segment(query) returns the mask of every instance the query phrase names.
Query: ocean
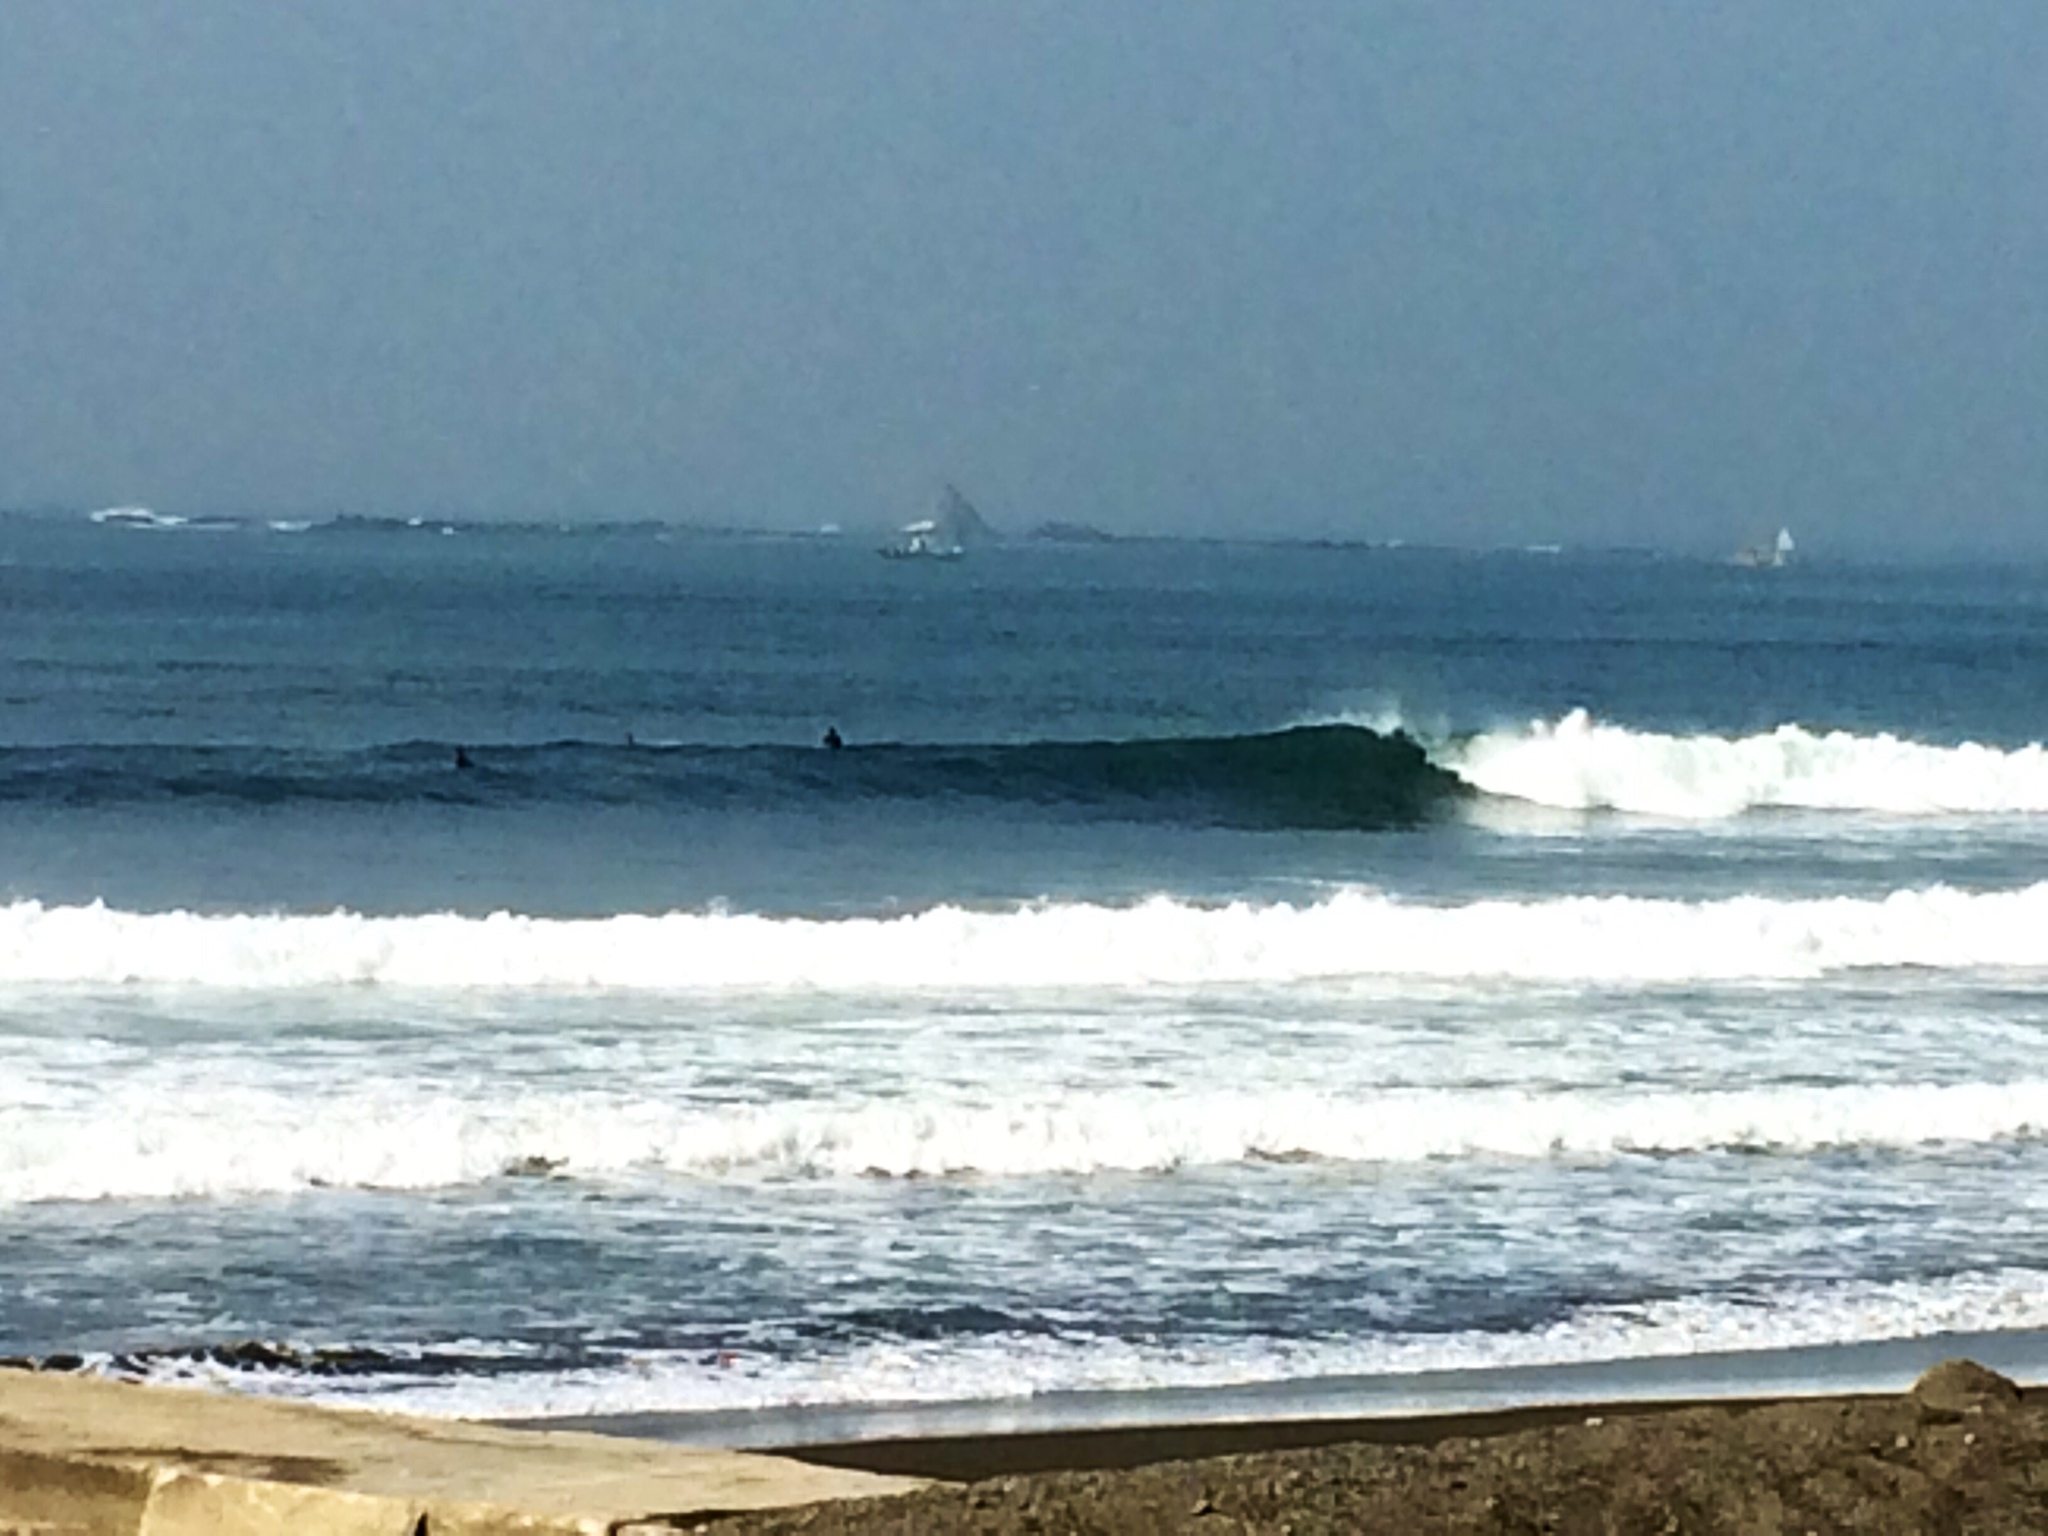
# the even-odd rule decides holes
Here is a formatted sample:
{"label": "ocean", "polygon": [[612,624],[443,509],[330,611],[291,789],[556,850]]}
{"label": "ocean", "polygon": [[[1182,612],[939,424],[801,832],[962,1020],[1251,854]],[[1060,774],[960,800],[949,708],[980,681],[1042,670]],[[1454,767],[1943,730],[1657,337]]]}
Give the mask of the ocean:
{"label": "ocean", "polygon": [[881,560],[863,539],[411,521],[0,517],[0,1352],[118,1375],[445,1415],[662,1419],[672,1433],[746,1441],[815,1414],[842,1430],[917,1409],[1010,1423],[1049,1403],[1075,1422],[1261,1392],[1309,1407],[1370,1398],[1377,1384],[1501,1381],[1501,1373],[1698,1366],[1981,1335],[2028,1342],[2048,1320],[2048,589],[2042,568],[1801,563],[1777,571],[1639,554],[1148,541],[1002,544],[957,562]]}

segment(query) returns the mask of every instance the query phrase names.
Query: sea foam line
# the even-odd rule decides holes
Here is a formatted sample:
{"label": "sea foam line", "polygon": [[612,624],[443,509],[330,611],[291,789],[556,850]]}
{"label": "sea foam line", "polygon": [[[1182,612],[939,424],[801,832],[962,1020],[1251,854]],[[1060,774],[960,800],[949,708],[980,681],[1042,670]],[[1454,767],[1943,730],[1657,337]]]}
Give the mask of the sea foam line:
{"label": "sea foam line", "polygon": [[[1626,1307],[1588,1307],[1542,1330],[1295,1339],[1191,1338],[1153,1342],[1076,1335],[1002,1334],[864,1343],[833,1352],[782,1356],[747,1349],[715,1355],[645,1352],[620,1365],[600,1368],[407,1378],[402,1374],[339,1379],[163,1358],[146,1373],[150,1380],[414,1413],[470,1418],[773,1410],[778,1408],[993,1401],[1058,1393],[1219,1388],[1475,1370],[1724,1355],[1980,1332],[2048,1329],[2048,1274],[2005,1268],[1938,1279],[1786,1286],[1740,1299],[1709,1295],[1663,1299]],[[1432,1396],[1440,1402],[1449,1385],[1437,1381]],[[114,1374],[110,1358],[94,1366]]]}
{"label": "sea foam line", "polygon": [[409,916],[146,913],[21,901],[0,909],[0,986],[162,984],[274,989],[368,985],[431,988],[609,988],[677,991],[902,991],[1185,986],[1373,979],[1638,984],[1816,978],[1851,969],[1913,967],[1934,970],[2048,967],[2048,882],[2012,891],[1976,893],[1940,886],[1869,898],[1783,899],[1751,896],[1696,902],[1611,895],[1425,906],[1366,889],[1343,889],[1318,902],[1203,906],[1160,896],[1131,906],[1053,902],[984,913],[947,905],[893,918],[810,919],[714,912],[557,919],[510,914]]}
{"label": "sea foam line", "polygon": [[1973,743],[1946,746],[1917,743],[1888,733],[1865,736],[1842,731],[1816,732],[1792,723],[1749,736],[1659,734],[1604,723],[1577,709],[1558,720],[1487,732],[1437,749],[1432,757],[1483,792],[1569,810],[1604,809],[1691,820],[1719,819],[1762,808],[1857,811],[1904,816],[2048,813],[2048,750],[2039,742],[2011,750]]}
{"label": "sea foam line", "polygon": [[239,1197],[320,1187],[399,1190],[473,1185],[516,1172],[543,1171],[569,1178],[651,1174],[692,1179],[1088,1175],[1305,1159],[1390,1164],[1474,1159],[1599,1161],[1632,1155],[1916,1148],[2048,1137],[2048,1081],[1823,1087],[1786,1085],[1736,1090],[1633,1089],[1188,1092],[1125,1090],[1007,1098],[934,1094],[923,1099],[725,1104],[589,1093],[466,1096],[419,1087],[307,1091],[223,1086],[199,1100],[144,1077],[63,1109],[15,1106],[0,1117],[0,1206],[54,1200]]}

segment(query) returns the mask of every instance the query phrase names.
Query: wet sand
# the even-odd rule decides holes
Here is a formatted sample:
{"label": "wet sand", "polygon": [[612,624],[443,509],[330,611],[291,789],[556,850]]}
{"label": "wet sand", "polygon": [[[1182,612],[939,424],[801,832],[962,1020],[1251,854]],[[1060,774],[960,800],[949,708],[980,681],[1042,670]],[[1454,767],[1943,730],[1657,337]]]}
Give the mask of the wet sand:
{"label": "wet sand", "polygon": [[1931,1370],[1908,1394],[1527,1409],[1425,1418],[1139,1428],[812,1447],[797,1454],[822,1464],[974,1480],[859,1504],[833,1504],[707,1522],[697,1528],[730,1536],[802,1531],[817,1536],[966,1532],[1202,1533],[1477,1532],[1620,1536],[1678,1533],[1987,1533],[2048,1531],[2048,1391],[2024,1395],[2007,1379],[1962,1361]]}

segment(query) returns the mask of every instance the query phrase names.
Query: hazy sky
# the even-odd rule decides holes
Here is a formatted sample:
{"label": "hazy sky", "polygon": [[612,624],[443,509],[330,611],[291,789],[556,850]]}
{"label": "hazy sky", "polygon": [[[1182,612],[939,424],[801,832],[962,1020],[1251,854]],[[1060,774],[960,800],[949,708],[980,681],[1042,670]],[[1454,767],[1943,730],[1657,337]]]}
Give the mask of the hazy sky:
{"label": "hazy sky", "polygon": [[1240,531],[1477,542],[1617,541],[1719,548],[1790,523],[1810,547],[1862,552],[1963,542],[2048,548],[2048,4],[1928,0],[1154,3],[435,0],[0,0],[0,504],[680,519],[792,527],[906,517],[952,478],[1001,526],[1068,517],[1128,531]]}

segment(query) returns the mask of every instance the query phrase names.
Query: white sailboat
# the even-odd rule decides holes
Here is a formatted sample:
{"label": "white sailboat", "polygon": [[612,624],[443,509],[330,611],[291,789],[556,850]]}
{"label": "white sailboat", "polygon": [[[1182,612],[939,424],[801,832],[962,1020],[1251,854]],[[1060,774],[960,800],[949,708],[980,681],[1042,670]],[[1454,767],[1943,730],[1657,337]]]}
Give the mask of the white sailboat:
{"label": "white sailboat", "polygon": [[1795,542],[1788,528],[1781,527],[1774,541],[1768,545],[1743,547],[1735,557],[1735,564],[1753,568],[1779,569],[1789,564],[1795,549]]}

